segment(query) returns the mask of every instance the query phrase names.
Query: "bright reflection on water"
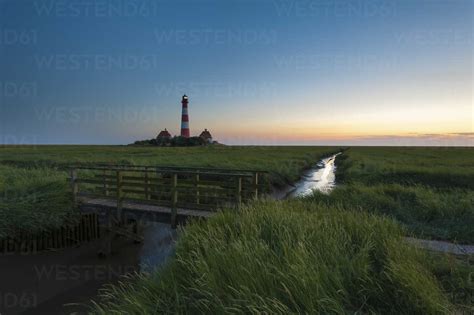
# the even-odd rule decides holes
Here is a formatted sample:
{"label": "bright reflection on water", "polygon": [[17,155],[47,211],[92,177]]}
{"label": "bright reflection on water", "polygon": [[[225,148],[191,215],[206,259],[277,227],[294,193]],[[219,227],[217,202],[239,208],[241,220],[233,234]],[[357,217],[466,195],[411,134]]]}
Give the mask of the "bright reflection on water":
{"label": "bright reflection on water", "polygon": [[301,197],[311,195],[313,191],[317,190],[323,193],[328,194],[332,190],[335,185],[335,158],[339,153],[327,158],[322,160],[317,164],[317,168],[312,169],[304,175],[303,175],[302,179],[297,182],[294,189],[288,193],[287,198],[297,197]]}

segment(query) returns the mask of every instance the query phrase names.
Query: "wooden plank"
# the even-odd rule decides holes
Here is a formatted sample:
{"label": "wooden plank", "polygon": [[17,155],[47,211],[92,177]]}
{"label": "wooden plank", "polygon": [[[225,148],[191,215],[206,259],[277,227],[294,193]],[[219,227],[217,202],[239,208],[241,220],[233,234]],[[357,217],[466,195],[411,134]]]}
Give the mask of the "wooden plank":
{"label": "wooden plank", "polygon": [[258,197],[258,182],[259,176],[258,172],[255,172],[253,175],[253,183],[252,183],[254,186],[254,198],[257,199]]}
{"label": "wooden plank", "polygon": [[171,216],[171,224],[172,228],[176,228],[177,224],[177,212],[178,192],[177,188],[178,180],[178,176],[177,174],[173,174],[172,179],[172,198],[171,203],[172,201]]}
{"label": "wooden plank", "polygon": [[101,232],[99,220],[98,214],[94,213],[94,218],[95,234],[95,238],[98,239],[101,237]]}
{"label": "wooden plank", "polygon": [[150,198],[149,192],[150,188],[149,186],[150,182],[149,179],[149,175],[147,170],[145,167],[145,199],[149,200]]}
{"label": "wooden plank", "polygon": [[[144,190],[125,189],[122,189],[121,191],[123,194],[123,198],[125,198],[127,193],[132,194],[136,194],[145,195],[146,193],[146,191]],[[143,199],[146,200],[146,198]]]}
{"label": "wooden plank", "polygon": [[113,175],[107,175],[106,173],[107,169],[103,169],[103,173],[101,174],[94,174],[93,177],[96,178],[101,179],[105,179],[114,181],[115,180],[115,176]]}
{"label": "wooden plank", "polygon": [[117,171],[117,215],[119,223],[122,223],[123,217],[122,211],[123,193],[122,188],[123,190],[122,183],[123,179],[122,177],[123,175],[121,171]]}
{"label": "wooden plank", "polygon": [[[165,178],[160,178],[152,177],[148,176],[148,181],[149,179],[151,183],[164,183],[169,184],[171,183],[171,179]],[[145,179],[145,172],[143,172],[144,174],[144,176],[123,176],[123,180],[126,181],[139,181],[143,182]]]}
{"label": "wooden plank", "polygon": [[195,192],[196,200],[196,204],[199,204],[200,202],[200,193],[199,189],[200,179],[200,174],[198,173],[196,174],[195,175]]}
{"label": "wooden plank", "polygon": [[[252,177],[252,172],[242,171],[224,170],[216,170],[210,169],[207,171],[201,170],[201,174],[221,176]],[[179,174],[192,175],[196,173],[196,170],[187,170],[184,168],[172,169],[168,169],[150,168],[157,172],[165,174]],[[142,173],[144,169],[128,168],[112,167],[108,167],[107,170],[114,171],[122,171],[134,173]],[[75,169],[88,170],[104,170],[104,168],[98,167],[94,167],[76,166]]]}
{"label": "wooden plank", "polygon": [[139,183],[123,181],[122,183],[122,187],[135,187],[147,189],[147,188],[156,187],[160,187],[164,185],[151,184],[148,184],[144,182],[143,183]]}
{"label": "wooden plank", "polygon": [[236,199],[237,207],[240,208],[242,203],[242,179],[240,176],[238,179],[237,177],[236,188],[236,192],[235,190],[236,195]]}
{"label": "wooden plank", "polygon": [[[133,202],[126,200],[128,201],[124,201],[123,206],[124,211],[144,211],[164,213],[171,214],[171,208],[169,203],[168,206],[164,206],[147,204]],[[201,209],[208,208],[208,210],[202,210],[186,209],[182,207],[189,204],[182,202],[177,202],[177,209],[180,214],[183,210],[185,212],[186,210],[195,211],[195,216],[207,216],[207,214],[201,214],[212,211],[209,208],[215,209],[217,205],[200,204]],[[83,200],[83,204],[97,207],[104,207],[108,209],[112,209],[116,206],[113,200],[103,199],[91,199],[87,201]]]}
{"label": "wooden plank", "polygon": [[73,204],[75,205],[77,204],[77,200],[76,198],[79,191],[78,187],[77,178],[77,170],[75,169],[71,169],[70,174],[70,180],[73,197]]}
{"label": "wooden plank", "polygon": [[79,178],[75,180],[77,183],[90,184],[95,184],[101,186],[106,184],[109,185],[116,185],[116,182],[114,181],[108,181],[97,179],[83,178]]}
{"label": "wooden plank", "polygon": [[79,243],[82,243],[84,239],[84,218],[85,217],[81,216],[80,221],[78,228],[79,232]]}
{"label": "wooden plank", "polygon": [[109,185],[106,180],[107,176],[106,174],[106,170],[104,170],[103,175],[103,183],[104,191],[104,195],[108,196],[109,194],[108,187]]}
{"label": "wooden plank", "polygon": [[[199,183],[200,185],[217,186],[217,187],[230,188],[234,187],[235,180],[234,178],[226,180],[219,181],[217,180],[204,180],[200,177]],[[196,179],[192,180],[182,179],[184,180],[180,180],[180,186],[187,186],[185,185],[191,186],[195,185],[196,181]],[[196,174],[193,176],[195,176],[200,174]]]}
{"label": "wooden plank", "polygon": [[[206,193],[227,194],[233,194],[235,191],[235,183],[233,188],[209,187],[204,186],[199,186],[198,191],[203,192],[201,193]],[[187,187],[183,187],[179,186],[178,185],[177,190],[181,192],[189,192],[193,194],[196,190],[196,187],[191,187],[193,186]]]}
{"label": "wooden plank", "polygon": [[108,169],[120,169],[125,170],[129,169],[138,170],[145,168],[145,167],[150,168],[153,170],[161,170],[170,172],[174,170],[178,170],[199,171],[203,172],[208,171],[214,171],[241,172],[252,173],[256,172],[263,173],[268,173],[267,171],[252,169],[233,169],[201,167],[184,167],[180,166],[160,165],[156,165],[152,166],[148,165],[136,165],[114,164],[105,164],[97,163],[93,165],[88,165],[74,164],[75,168],[80,169],[98,169],[100,170],[105,168]]}

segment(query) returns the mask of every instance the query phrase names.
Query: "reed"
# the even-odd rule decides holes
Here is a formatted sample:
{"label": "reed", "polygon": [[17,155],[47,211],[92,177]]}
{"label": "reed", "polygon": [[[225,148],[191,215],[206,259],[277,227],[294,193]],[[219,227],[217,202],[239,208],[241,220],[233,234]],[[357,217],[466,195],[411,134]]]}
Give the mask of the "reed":
{"label": "reed", "polygon": [[424,254],[402,242],[403,230],[392,220],[360,212],[343,210],[336,207],[326,207],[314,202],[292,200],[284,202],[262,201],[245,208],[240,212],[225,211],[206,222],[195,222],[182,231],[177,247],[175,258],[162,269],[149,274],[133,277],[103,291],[101,303],[95,305],[94,313],[103,314],[155,314],[159,313],[180,314],[264,313],[271,314],[345,314],[349,313],[406,314],[431,314],[446,313],[451,310],[451,306],[439,285],[424,262]]}
{"label": "reed", "polygon": [[316,192],[308,199],[320,202],[328,206],[340,206],[351,209],[356,208],[360,210],[392,217],[408,227],[410,232],[418,237],[438,239],[474,244],[474,178],[474,148],[351,148],[338,158],[336,177],[340,185],[328,196]]}

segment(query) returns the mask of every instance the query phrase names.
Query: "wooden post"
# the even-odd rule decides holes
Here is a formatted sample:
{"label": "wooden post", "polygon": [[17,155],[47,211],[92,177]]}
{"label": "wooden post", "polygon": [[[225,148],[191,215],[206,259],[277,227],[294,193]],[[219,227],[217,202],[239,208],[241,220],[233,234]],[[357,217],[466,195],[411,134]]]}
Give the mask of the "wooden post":
{"label": "wooden post", "polygon": [[119,170],[117,170],[117,184],[116,182],[117,188],[117,220],[120,226],[122,224],[123,218],[122,212],[123,198],[122,186],[123,182],[122,183],[123,179],[122,172]]}
{"label": "wooden post", "polygon": [[108,188],[107,179],[106,169],[104,169],[103,172],[103,184],[104,194],[105,196],[109,196],[109,192]]}
{"label": "wooden post", "polygon": [[148,169],[149,168],[145,167],[145,198],[146,200],[150,200],[149,186],[150,182],[148,176]]}
{"label": "wooden post", "polygon": [[176,173],[172,175],[172,190],[171,202],[172,206],[171,211],[171,226],[174,230],[177,226],[177,203],[178,199],[177,182],[178,176]]}
{"label": "wooden post", "polygon": [[236,196],[237,208],[239,208],[240,209],[242,201],[242,178],[240,177],[237,178],[236,191]]}
{"label": "wooden post", "polygon": [[134,239],[134,243],[139,244],[137,243],[141,243],[141,241],[139,241],[140,236],[141,232],[141,221],[137,219],[133,221],[132,233],[133,233],[135,238]]}
{"label": "wooden post", "polygon": [[257,199],[258,197],[258,174],[256,171],[253,175],[253,182],[254,198]]}
{"label": "wooden post", "polygon": [[75,207],[77,204],[77,195],[79,191],[78,189],[77,176],[77,170],[75,169],[71,169],[70,174],[70,181],[72,190],[73,198],[73,203]]}
{"label": "wooden post", "polygon": [[200,204],[200,200],[199,183],[200,177],[199,173],[196,173],[195,176],[195,184],[196,194],[195,192],[196,198],[196,204]]}
{"label": "wooden post", "polygon": [[112,240],[113,236],[112,227],[112,218],[111,209],[107,207],[106,212],[106,218],[105,235],[101,242],[101,247],[98,254],[101,256],[106,257],[110,255],[112,251]]}

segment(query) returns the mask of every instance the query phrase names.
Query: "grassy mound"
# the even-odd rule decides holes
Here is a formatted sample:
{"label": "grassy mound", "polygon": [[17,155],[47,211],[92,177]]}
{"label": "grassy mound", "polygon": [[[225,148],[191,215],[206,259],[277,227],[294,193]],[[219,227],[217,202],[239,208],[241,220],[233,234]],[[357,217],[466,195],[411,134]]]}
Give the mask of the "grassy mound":
{"label": "grassy mound", "polygon": [[440,189],[450,189],[454,188],[467,189],[472,189],[472,184],[474,180],[474,148],[442,148],[434,147],[430,148],[410,147],[356,147],[348,149],[344,156],[339,156],[338,167],[342,167],[338,174],[338,179],[355,183],[367,185],[388,184],[398,184],[406,186],[415,185],[427,186]]}
{"label": "grassy mound", "polygon": [[343,183],[328,196],[316,193],[311,199],[318,200],[327,205],[341,205],[352,209],[355,206],[367,211],[391,216],[401,222],[418,237],[439,239],[474,244],[474,192],[473,188],[474,178],[474,148],[361,148],[351,148],[337,158],[336,176],[339,183]]}
{"label": "grassy mound", "polygon": [[150,275],[143,275],[108,288],[103,294],[103,299],[94,311],[98,313],[204,313],[211,314],[234,313],[256,313],[277,314],[300,313],[340,314],[351,313],[412,313],[435,314],[448,312],[450,307],[437,282],[423,264],[424,256],[403,242],[401,228],[391,220],[367,214],[324,207],[315,203],[292,200],[284,202],[259,202],[237,213],[225,212],[216,216],[205,222],[196,222],[186,227],[177,245],[176,256],[165,268]]}
{"label": "grassy mound", "polygon": [[474,271],[474,256],[456,256],[448,254],[431,252],[433,253],[428,254],[426,260],[432,272],[439,281],[450,300],[454,305],[456,309],[455,314],[474,314],[474,283],[473,279]]}
{"label": "grassy mound", "polygon": [[461,243],[474,244],[474,191],[461,189],[440,190],[424,186],[403,186],[396,184],[381,184],[369,186],[354,184],[350,184],[335,188],[329,196],[316,192],[308,199],[320,202],[328,206],[341,206],[352,209],[356,208],[393,217],[405,225],[413,233],[418,237],[456,241]]}
{"label": "grassy mound", "polygon": [[50,228],[56,228],[65,222],[74,220],[70,189],[68,187],[66,180],[66,173],[47,168],[31,169],[25,169],[0,165],[0,239],[7,236],[13,237],[20,232],[28,232],[33,233]]}

